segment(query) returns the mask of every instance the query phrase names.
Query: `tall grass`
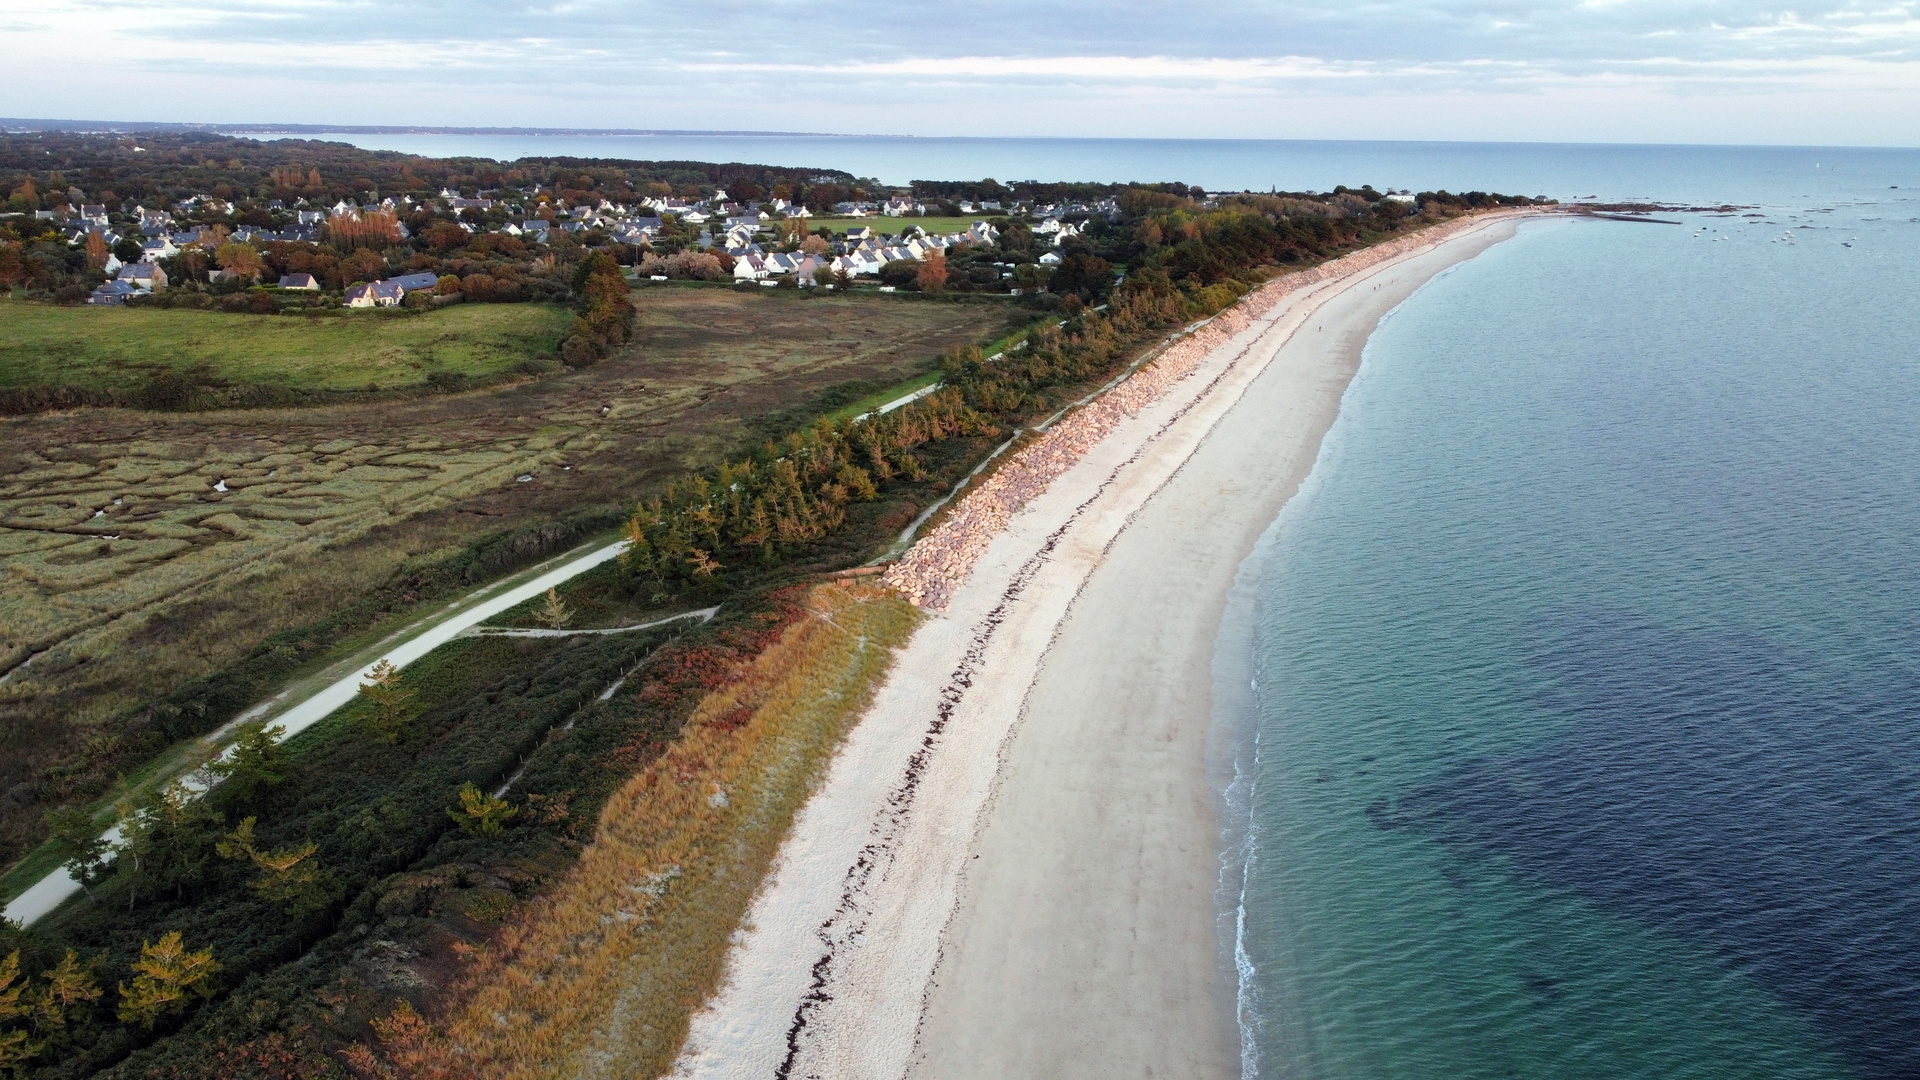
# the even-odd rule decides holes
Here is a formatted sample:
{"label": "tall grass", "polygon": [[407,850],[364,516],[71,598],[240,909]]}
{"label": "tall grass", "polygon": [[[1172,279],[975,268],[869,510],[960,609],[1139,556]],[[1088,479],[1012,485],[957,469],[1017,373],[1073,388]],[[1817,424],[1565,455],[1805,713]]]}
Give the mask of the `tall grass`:
{"label": "tall grass", "polygon": [[495,1078],[661,1075],[669,1068],[687,1032],[690,1015],[716,990],[731,938],[793,818],[891,662],[891,650],[905,641],[918,619],[913,608],[892,594],[869,586],[828,584],[810,590],[805,611],[772,645],[699,704],[682,738],[607,801],[594,839],[562,885],[515,920],[490,949],[474,957],[463,977],[462,1000],[446,1014],[445,1036],[389,1038],[385,1054],[423,1074],[417,1054],[440,1058],[447,1073]]}

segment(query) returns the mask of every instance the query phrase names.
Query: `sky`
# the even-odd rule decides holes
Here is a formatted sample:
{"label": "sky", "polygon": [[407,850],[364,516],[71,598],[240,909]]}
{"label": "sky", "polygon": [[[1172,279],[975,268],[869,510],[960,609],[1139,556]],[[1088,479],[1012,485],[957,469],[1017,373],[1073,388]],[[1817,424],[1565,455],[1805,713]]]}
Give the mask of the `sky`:
{"label": "sky", "polygon": [[1818,0],[1797,6],[1742,0],[1299,0],[1066,2],[981,0],[963,5],[779,0],[499,2],[495,0],[0,0],[0,116],[97,120],[753,130],[907,135],[1402,139],[1920,145],[1920,0]]}

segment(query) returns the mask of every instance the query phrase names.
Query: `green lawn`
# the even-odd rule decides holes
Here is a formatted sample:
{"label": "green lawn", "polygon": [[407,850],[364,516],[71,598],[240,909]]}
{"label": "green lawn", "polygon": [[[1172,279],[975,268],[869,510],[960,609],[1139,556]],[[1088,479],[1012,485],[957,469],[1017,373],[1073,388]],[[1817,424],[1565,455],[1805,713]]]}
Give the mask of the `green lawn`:
{"label": "green lawn", "polygon": [[436,370],[485,377],[553,349],[570,314],[557,304],[468,304],[422,313],[361,312],[321,318],[240,315],[205,311],[101,307],[64,307],[0,300],[0,386],[59,385],[124,390],[142,387],[159,369],[192,370],[206,380],[310,389],[354,389],[376,383],[385,389],[419,384]]}
{"label": "green lawn", "polygon": [[984,220],[997,215],[984,214],[964,217],[894,217],[840,218],[818,217],[808,219],[808,232],[814,232],[823,227],[830,229],[837,234],[842,234],[850,228],[863,226],[871,228],[878,234],[899,235],[916,224],[930,234],[964,232],[976,221]]}

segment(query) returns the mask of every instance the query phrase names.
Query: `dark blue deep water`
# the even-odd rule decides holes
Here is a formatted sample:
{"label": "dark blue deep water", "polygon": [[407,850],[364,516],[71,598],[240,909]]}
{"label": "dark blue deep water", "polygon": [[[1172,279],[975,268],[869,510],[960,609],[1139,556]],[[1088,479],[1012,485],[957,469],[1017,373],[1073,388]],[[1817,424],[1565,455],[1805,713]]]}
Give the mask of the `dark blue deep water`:
{"label": "dark blue deep water", "polygon": [[1250,1073],[1274,1077],[1920,1077],[1920,153],[1846,170],[1783,153],[1774,171],[1696,176],[1688,195],[1756,205],[1731,216],[1688,214],[1683,227],[1574,221],[1539,224],[1429,284],[1380,327],[1306,491],[1284,513],[1263,549],[1256,648],[1258,682],[1242,961]]}

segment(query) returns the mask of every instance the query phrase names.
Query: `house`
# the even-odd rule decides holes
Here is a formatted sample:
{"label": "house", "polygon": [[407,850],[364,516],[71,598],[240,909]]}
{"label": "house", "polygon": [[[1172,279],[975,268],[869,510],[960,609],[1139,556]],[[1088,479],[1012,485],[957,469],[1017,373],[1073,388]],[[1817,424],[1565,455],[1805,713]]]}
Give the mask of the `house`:
{"label": "house", "polygon": [[163,235],[157,238],[145,240],[142,245],[142,260],[153,262],[178,255],[180,250],[169,237]]}
{"label": "house", "polygon": [[83,204],[80,209],[79,218],[103,227],[108,223],[108,216],[106,207],[101,204]]}
{"label": "house", "polygon": [[95,289],[86,302],[93,305],[114,306],[123,305],[127,299],[141,293],[126,281],[114,280],[105,283]]}
{"label": "house", "polygon": [[808,255],[797,260],[792,271],[796,277],[798,284],[803,287],[813,286],[815,274],[822,269],[832,270],[828,261],[817,256]]}
{"label": "house", "polygon": [[352,286],[345,293],[343,306],[354,308],[387,307],[397,306],[403,298],[405,291],[388,280]]}
{"label": "house", "polygon": [[848,229],[845,237],[849,243],[859,243],[873,238],[875,234],[872,228],[861,226]]}
{"label": "house", "polygon": [[140,228],[142,232],[152,235],[164,230],[171,225],[173,219],[171,214],[163,210],[148,210],[142,207],[138,209]]}
{"label": "house", "polygon": [[543,219],[526,219],[520,225],[521,235],[529,236],[537,242],[546,243],[551,223]]}
{"label": "house", "polygon": [[736,260],[733,270],[733,275],[736,281],[756,281],[768,277],[771,272],[767,264],[759,255],[748,255]]}
{"label": "house", "polygon": [[318,291],[320,287],[319,283],[311,274],[303,273],[296,273],[281,277],[278,284],[278,288],[290,290]]}
{"label": "house", "polygon": [[297,225],[312,225],[324,223],[329,215],[326,210],[302,210],[297,212]]}
{"label": "house", "polygon": [[137,289],[148,292],[163,291],[167,284],[167,276],[164,270],[156,264],[150,262],[142,261],[122,267],[115,278]]}
{"label": "house", "polygon": [[430,272],[421,272],[394,277],[381,283],[398,288],[403,293],[433,289],[438,281],[438,275]]}
{"label": "house", "polygon": [[1038,261],[1041,265],[1050,267],[1059,265],[1062,260],[1062,255],[1057,251],[1049,251],[1039,257]]}

